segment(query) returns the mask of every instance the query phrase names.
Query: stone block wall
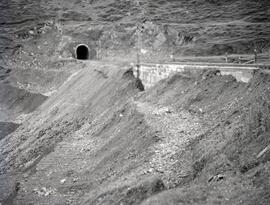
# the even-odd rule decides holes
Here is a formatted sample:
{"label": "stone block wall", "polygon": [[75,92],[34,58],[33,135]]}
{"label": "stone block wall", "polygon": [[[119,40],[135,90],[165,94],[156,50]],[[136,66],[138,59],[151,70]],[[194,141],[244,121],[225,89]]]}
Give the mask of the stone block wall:
{"label": "stone block wall", "polygon": [[213,65],[209,64],[152,64],[144,63],[146,64],[141,64],[140,69],[139,76],[143,83],[146,89],[154,85],[159,81],[163,79],[167,78],[171,75],[178,72],[182,72],[187,70],[210,69],[215,69],[220,70],[222,76],[223,75],[231,75],[235,77],[237,81],[239,81],[247,83],[252,78],[254,70],[258,69],[257,67],[249,66],[235,65],[217,64]]}

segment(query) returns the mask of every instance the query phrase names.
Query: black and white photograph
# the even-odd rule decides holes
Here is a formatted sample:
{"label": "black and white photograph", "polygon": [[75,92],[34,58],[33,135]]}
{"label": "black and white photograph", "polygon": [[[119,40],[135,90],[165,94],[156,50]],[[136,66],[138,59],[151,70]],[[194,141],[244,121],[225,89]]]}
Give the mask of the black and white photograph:
{"label": "black and white photograph", "polygon": [[270,0],[0,0],[0,205],[270,205]]}

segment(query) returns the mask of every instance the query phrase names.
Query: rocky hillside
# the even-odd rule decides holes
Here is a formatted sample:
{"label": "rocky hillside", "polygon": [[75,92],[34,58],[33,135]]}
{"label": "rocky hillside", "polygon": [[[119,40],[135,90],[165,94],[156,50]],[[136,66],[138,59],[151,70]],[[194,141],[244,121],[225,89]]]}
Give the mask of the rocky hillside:
{"label": "rocky hillside", "polygon": [[[208,55],[223,55],[227,52],[231,54],[252,54],[255,48],[260,53],[269,53],[270,29],[270,4],[268,0],[239,0],[235,1],[231,0],[218,1],[212,0],[181,0],[177,1],[165,0],[142,0],[138,1],[120,0],[74,0],[70,1],[58,0],[47,1],[15,0],[11,1],[1,1],[1,37],[1,52],[5,50],[28,49],[25,43],[29,41],[40,47],[33,52],[40,50],[49,57],[53,54],[60,53],[66,57],[72,55],[70,50],[73,44],[79,42],[85,42],[100,50],[103,57],[118,54],[133,56],[136,42],[136,29],[139,22],[141,28],[142,42],[142,48],[146,50],[145,58],[166,53],[166,57],[172,54],[176,56],[191,55],[203,56]],[[49,42],[45,42],[47,37],[49,32]]]}
{"label": "rocky hillside", "polygon": [[[222,0],[136,0],[0,0],[0,29],[0,205],[43,204],[174,204],[219,204],[268,205],[270,200],[269,170],[270,148],[269,144],[270,116],[269,72],[258,70],[250,83],[239,83],[231,76],[221,76],[218,71],[202,71],[181,73],[162,81],[150,90],[145,91],[141,81],[134,77],[129,64],[136,59],[136,46],[140,45],[142,61],[167,61],[170,56],[203,59],[226,54],[252,54],[255,48],[259,54],[270,56],[270,2],[266,0]],[[75,61],[75,47],[82,42],[97,53],[96,61]]]}

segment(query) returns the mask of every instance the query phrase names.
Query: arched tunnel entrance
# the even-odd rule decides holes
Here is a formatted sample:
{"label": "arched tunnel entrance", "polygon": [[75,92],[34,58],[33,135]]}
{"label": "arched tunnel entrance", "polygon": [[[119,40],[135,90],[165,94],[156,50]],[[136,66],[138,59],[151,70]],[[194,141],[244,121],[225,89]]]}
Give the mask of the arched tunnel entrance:
{"label": "arched tunnel entrance", "polygon": [[90,51],[88,46],[84,44],[79,44],[76,48],[75,53],[76,51],[76,59],[83,60],[88,60],[90,57]]}

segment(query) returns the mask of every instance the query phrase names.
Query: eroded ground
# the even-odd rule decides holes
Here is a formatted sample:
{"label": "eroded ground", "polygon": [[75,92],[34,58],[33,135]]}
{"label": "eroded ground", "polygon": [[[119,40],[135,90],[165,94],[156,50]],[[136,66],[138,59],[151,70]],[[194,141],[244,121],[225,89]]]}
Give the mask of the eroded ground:
{"label": "eroded ground", "polygon": [[74,75],[70,80],[60,87],[59,91],[42,104],[38,112],[34,114],[13,133],[1,141],[1,167],[2,181],[11,189],[5,189],[1,195],[4,203],[23,204],[103,204],[210,204],[214,203],[229,204],[267,204],[269,200],[269,181],[267,180],[269,172],[269,140],[267,135],[269,127],[269,75],[259,71],[249,84],[240,83],[230,76],[219,76],[218,72],[210,71],[178,74],[161,82],[155,88],[142,92],[140,83],[126,67],[119,69],[119,64],[95,62],[86,64],[86,68]]}

